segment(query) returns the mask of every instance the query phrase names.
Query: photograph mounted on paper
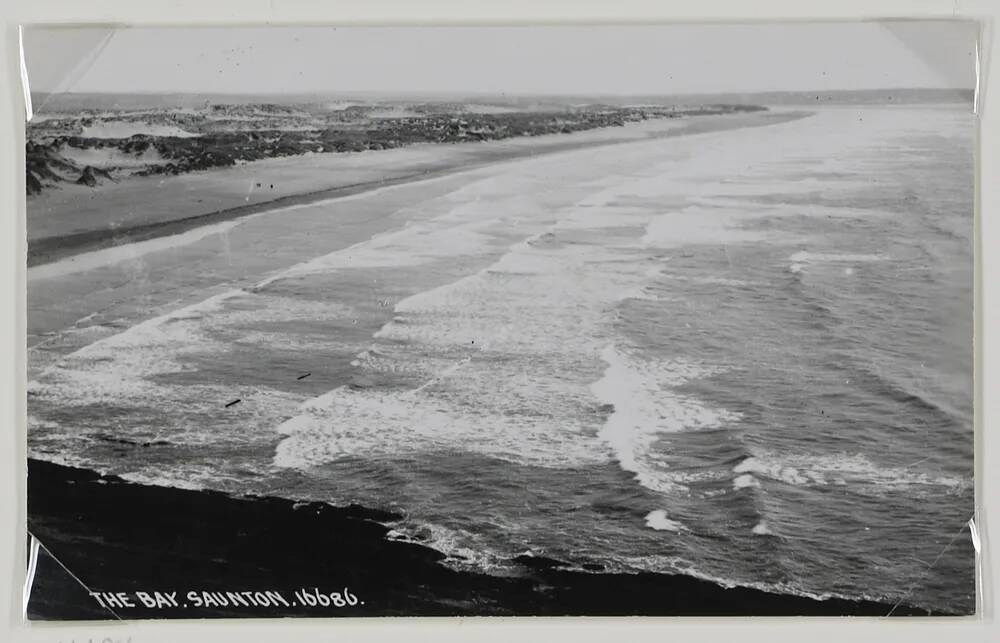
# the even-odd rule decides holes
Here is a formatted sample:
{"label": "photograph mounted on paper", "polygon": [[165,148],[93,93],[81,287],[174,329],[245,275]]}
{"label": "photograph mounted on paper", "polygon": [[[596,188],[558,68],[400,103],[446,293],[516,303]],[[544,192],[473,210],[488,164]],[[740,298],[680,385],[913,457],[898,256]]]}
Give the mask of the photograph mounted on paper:
{"label": "photograph mounted on paper", "polygon": [[26,27],[23,33],[26,127],[28,544],[24,613],[31,620],[498,615],[968,615],[976,612],[973,363],[974,208],[978,23],[964,21],[515,27]]}

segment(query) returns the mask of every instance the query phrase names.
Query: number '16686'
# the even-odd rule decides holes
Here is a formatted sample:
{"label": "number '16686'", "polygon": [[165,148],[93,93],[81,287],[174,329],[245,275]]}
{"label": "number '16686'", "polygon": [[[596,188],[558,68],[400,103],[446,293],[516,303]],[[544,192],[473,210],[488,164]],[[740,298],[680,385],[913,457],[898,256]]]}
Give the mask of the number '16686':
{"label": "number '16686'", "polygon": [[295,597],[298,604],[313,607],[341,607],[363,605],[363,601],[359,601],[358,597],[351,593],[349,589],[345,587],[342,592],[338,592],[322,593],[316,587],[309,589],[305,588],[295,591]]}

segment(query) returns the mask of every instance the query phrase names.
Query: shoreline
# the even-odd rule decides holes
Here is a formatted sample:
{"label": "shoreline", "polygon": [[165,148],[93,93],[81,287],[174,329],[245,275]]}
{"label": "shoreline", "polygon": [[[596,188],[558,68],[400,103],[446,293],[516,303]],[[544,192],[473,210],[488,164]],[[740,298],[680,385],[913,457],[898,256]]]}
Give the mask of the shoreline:
{"label": "shoreline", "polygon": [[[582,149],[783,123],[810,115],[807,111],[779,112],[768,111],[750,114],[704,116],[673,122],[680,126],[646,132],[620,132],[613,128],[603,128],[570,134],[561,134],[472,143],[414,145],[397,151],[418,155],[416,160],[386,156],[398,150],[361,153],[386,155],[378,160],[395,161],[399,167],[376,168],[366,180],[330,185],[329,172],[315,182],[284,196],[249,202],[250,192],[238,206],[231,203],[206,211],[195,204],[185,204],[162,193],[164,183],[178,193],[195,193],[198,187],[187,183],[222,178],[229,170],[210,170],[173,177],[170,182],[156,182],[157,198],[168,200],[167,213],[149,220],[115,221],[102,208],[97,226],[31,238],[32,216],[28,222],[27,266],[31,268],[86,253],[126,244],[179,234],[201,227],[279,209],[364,193],[372,190],[426,180],[538,155],[545,155]],[[320,155],[269,159],[244,166],[238,171],[268,170],[268,165],[307,165],[310,160],[319,166],[332,159],[346,163],[347,155],[331,153],[321,160],[316,160]],[[66,218],[79,227],[73,216],[76,208],[115,207],[114,203],[107,206],[83,204],[81,199],[72,199],[67,192],[62,203],[49,203],[46,217]],[[116,205],[122,208],[134,207],[135,201],[153,194],[137,192]],[[29,210],[46,207],[46,196],[29,199]],[[440,151],[443,158],[422,159],[418,156],[427,150]],[[114,186],[124,191],[139,184],[140,178]],[[91,190],[91,199],[102,190]]]}
{"label": "shoreline", "polygon": [[[600,616],[623,615],[670,616],[915,616],[944,615],[907,605],[835,598],[822,600],[743,587],[729,588],[690,576],[648,573],[632,574],[572,571],[559,562],[540,556],[518,556],[524,572],[514,577],[453,570],[440,564],[445,555],[421,544],[387,538],[397,514],[353,505],[342,507],[270,497],[237,497],[214,491],[194,491],[126,482],[120,478],[28,458],[28,529],[42,544],[26,614],[32,620],[232,618],[276,616],[319,617],[397,616]],[[305,590],[342,594],[345,587],[357,600],[356,605],[302,605],[295,600]],[[80,584],[95,592],[126,593],[135,607],[103,607]],[[175,596],[178,604],[145,605],[136,598],[139,592]]]}

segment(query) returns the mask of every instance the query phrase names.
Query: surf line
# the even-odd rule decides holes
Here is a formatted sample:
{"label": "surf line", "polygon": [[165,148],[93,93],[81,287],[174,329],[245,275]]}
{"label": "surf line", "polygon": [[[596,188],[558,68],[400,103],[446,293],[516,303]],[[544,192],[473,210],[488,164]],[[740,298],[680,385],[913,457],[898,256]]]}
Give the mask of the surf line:
{"label": "surf line", "polygon": [[343,191],[347,193],[286,205],[278,205],[255,212],[238,216],[228,220],[200,225],[175,234],[134,241],[75,254],[52,262],[32,266],[27,269],[28,282],[61,277],[111,266],[128,261],[135,261],[148,254],[191,244],[214,235],[224,235],[237,226],[260,217],[313,207],[319,207],[333,203],[363,199],[406,187],[433,183],[484,170],[490,166],[512,162],[508,159],[504,161],[475,164],[464,169],[452,170],[426,171],[358,184],[334,187],[320,192]]}
{"label": "surf line", "polygon": [[[140,260],[143,256],[160,251],[192,244],[214,235],[224,235],[234,228],[256,218],[305,208],[322,206],[334,202],[372,196],[378,193],[407,185],[407,183],[401,183],[353,194],[347,194],[317,201],[281,206],[242,216],[226,221],[199,226],[176,234],[142,240],[80,253],[49,263],[28,267],[27,278],[29,282],[66,276],[108,267],[127,262]],[[408,184],[423,182],[415,181]]]}
{"label": "surf line", "polygon": [[451,375],[464,366],[471,362],[471,356],[463,359],[445,369],[440,373],[425,383],[416,388],[409,391],[405,394],[407,397],[411,397]]}

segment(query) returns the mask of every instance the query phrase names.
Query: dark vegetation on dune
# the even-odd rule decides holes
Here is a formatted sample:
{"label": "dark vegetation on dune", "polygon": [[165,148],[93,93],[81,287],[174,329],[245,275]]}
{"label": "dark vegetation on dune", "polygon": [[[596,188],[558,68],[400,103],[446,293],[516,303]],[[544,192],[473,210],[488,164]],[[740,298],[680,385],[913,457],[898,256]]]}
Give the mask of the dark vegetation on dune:
{"label": "dark vegetation on dune", "polygon": [[[459,105],[425,104],[397,108],[398,115],[379,116],[373,106],[353,106],[338,110],[276,105],[215,105],[199,111],[147,111],[139,113],[81,114],[45,120],[29,127],[26,148],[26,185],[29,196],[65,182],[93,186],[125,176],[173,175],[263,159],[314,153],[352,152],[390,149],[418,143],[454,143],[573,132],[613,126],[654,118],[671,118],[764,110],[751,105],[710,105],[687,108],[594,106],[556,111],[535,111],[492,113],[463,113]],[[123,138],[83,137],[84,128],[109,121],[171,125],[194,135],[190,136],[166,136],[137,134]],[[119,164],[112,160],[100,167],[79,164],[73,161],[74,150],[113,150]]]}

